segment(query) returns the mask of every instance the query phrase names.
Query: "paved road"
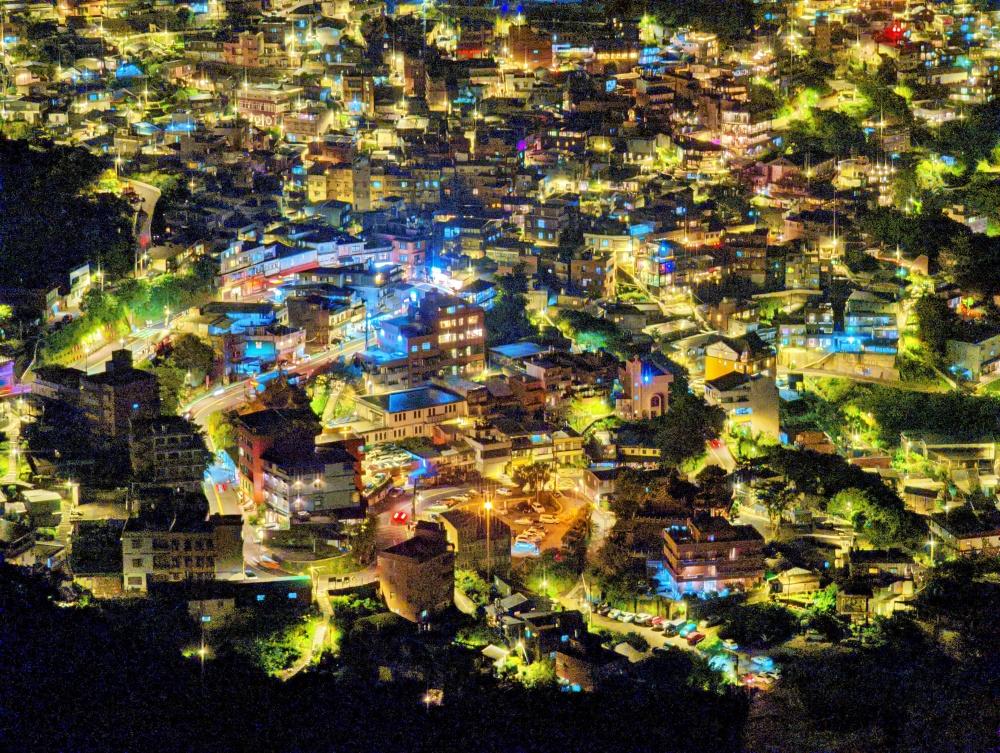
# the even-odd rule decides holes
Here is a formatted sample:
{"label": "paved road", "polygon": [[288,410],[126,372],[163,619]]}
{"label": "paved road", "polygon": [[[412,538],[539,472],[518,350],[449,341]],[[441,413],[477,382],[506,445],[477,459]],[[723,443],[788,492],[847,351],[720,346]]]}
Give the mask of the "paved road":
{"label": "paved road", "polygon": [[140,197],[142,201],[141,211],[143,212],[143,217],[141,225],[137,229],[137,237],[140,241],[144,238],[147,245],[151,242],[151,223],[156,204],[161,195],[161,191],[152,185],[138,181],[132,180],[127,181]]}
{"label": "paved road", "polygon": [[[197,399],[183,408],[184,412],[190,415],[192,421],[203,428],[209,415],[216,410],[231,410],[247,402],[251,388],[247,379],[216,389],[214,392]],[[322,352],[298,363],[282,367],[286,373],[293,374],[310,373],[342,356],[353,355],[364,348],[364,339],[360,338],[345,344],[342,349],[338,347]],[[275,372],[273,370],[265,373],[267,376]]]}

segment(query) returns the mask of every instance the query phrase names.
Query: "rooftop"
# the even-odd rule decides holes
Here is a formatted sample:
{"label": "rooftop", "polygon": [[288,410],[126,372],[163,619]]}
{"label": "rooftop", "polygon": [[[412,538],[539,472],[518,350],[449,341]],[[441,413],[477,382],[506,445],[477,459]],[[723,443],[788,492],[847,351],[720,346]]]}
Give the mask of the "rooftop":
{"label": "rooftop", "polygon": [[358,398],[360,400],[389,413],[395,413],[460,402],[463,398],[446,390],[434,387],[422,387],[396,392]]}

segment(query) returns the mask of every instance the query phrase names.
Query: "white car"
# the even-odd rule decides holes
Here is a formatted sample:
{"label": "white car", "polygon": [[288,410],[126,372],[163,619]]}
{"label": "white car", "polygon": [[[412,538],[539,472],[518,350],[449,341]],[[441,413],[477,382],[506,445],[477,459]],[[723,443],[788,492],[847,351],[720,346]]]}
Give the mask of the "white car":
{"label": "white car", "polygon": [[532,520],[529,518],[518,518],[513,521],[515,525],[522,525],[529,526],[532,524]]}
{"label": "white car", "polygon": [[632,623],[636,617],[635,613],[626,612],[619,615],[618,620],[623,623]]}
{"label": "white car", "polygon": [[502,496],[512,496],[512,491],[505,487],[497,488],[496,493]]}
{"label": "white car", "polygon": [[558,524],[558,519],[556,516],[549,514],[542,514],[538,516],[541,523],[552,524]]}
{"label": "white car", "polygon": [[532,504],[531,509],[536,513],[540,514],[545,512],[544,506],[537,504]]}
{"label": "white car", "polygon": [[634,624],[641,625],[645,625],[652,619],[653,615],[646,613],[640,613],[635,616]]}

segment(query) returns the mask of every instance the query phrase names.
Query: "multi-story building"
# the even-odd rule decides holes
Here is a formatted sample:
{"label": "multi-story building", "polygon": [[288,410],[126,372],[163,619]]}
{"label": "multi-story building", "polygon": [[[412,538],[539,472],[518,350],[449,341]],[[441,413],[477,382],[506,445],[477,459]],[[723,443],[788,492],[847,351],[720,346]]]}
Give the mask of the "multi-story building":
{"label": "multi-story building", "polygon": [[651,360],[635,357],[623,363],[619,372],[619,382],[623,391],[621,396],[616,400],[616,413],[621,420],[634,420],[651,418],[661,415],[668,410],[670,387],[673,381],[673,374],[657,365]]}
{"label": "multi-story building", "polygon": [[497,516],[491,516],[487,527],[486,513],[481,514],[457,509],[441,513],[441,519],[447,539],[455,554],[455,566],[459,568],[502,575],[509,571],[511,560],[511,528]]}
{"label": "multi-story building", "polygon": [[361,420],[369,422],[370,426],[357,428],[358,433],[364,436],[366,444],[383,442],[421,436],[430,436],[435,425],[463,418],[468,415],[468,405],[466,400],[457,394],[437,387],[427,386],[419,388],[356,398],[357,415]]}
{"label": "multi-story building", "polygon": [[936,539],[939,553],[946,552],[966,557],[980,555],[994,558],[1000,551],[1000,518],[995,514],[984,515],[975,512],[969,507],[963,507],[944,513],[935,513],[930,516],[928,523],[932,539]]}
{"label": "multi-story building", "polygon": [[844,319],[844,335],[841,339],[840,350],[847,352],[862,352],[892,354],[896,353],[898,342],[898,328],[895,302],[887,301],[868,291],[857,290],[852,292],[845,304]]}
{"label": "multi-story building", "polygon": [[443,530],[437,525],[421,521],[416,524],[414,536],[379,553],[377,560],[380,592],[390,611],[412,622],[426,623],[453,605],[455,555]]}
{"label": "multi-story building", "polygon": [[111,361],[105,362],[105,373],[89,375],[77,369],[54,366],[43,366],[33,370],[36,378],[31,385],[31,394],[47,401],[60,403],[80,412],[98,434],[112,437],[127,436],[133,420],[152,419],[160,415],[159,385],[156,375],[151,372],[133,368],[131,351],[123,349],[112,352]]}
{"label": "multi-story building", "polygon": [[544,203],[536,204],[530,208],[524,219],[524,239],[538,246],[558,246],[563,232],[569,224],[569,201],[561,199],[550,199]]}
{"label": "multi-story building", "polygon": [[692,592],[697,593],[721,592],[737,587],[749,590],[764,579],[764,538],[750,525],[731,525],[723,516],[700,515],[696,517],[671,522],[663,531],[664,572],[668,587],[678,593]]}
{"label": "multi-story building", "polygon": [[990,334],[981,338],[965,340],[947,340],[947,357],[950,370],[968,380],[976,381],[994,374],[1000,369],[1000,334]]}
{"label": "multi-story building", "polygon": [[334,515],[349,513],[353,517],[361,517],[356,509],[362,506],[361,493],[364,487],[361,478],[361,461],[363,457],[360,447],[360,440],[351,440],[311,447],[296,445],[289,448],[272,447],[262,453],[261,463],[266,523],[277,523],[281,529],[287,529],[294,520],[306,520],[313,515]]}
{"label": "multi-story building", "polygon": [[775,373],[776,355],[773,349],[763,341],[757,333],[751,332],[738,338],[719,337],[705,347],[705,380],[710,381],[733,372],[754,376],[761,374],[771,375]]}
{"label": "multi-story building", "polygon": [[138,483],[162,486],[190,492],[198,491],[204,479],[204,473],[210,457],[202,437],[188,420],[179,416],[164,416],[157,418],[132,421],[130,444],[130,452],[133,471]]}
{"label": "multi-story building", "polygon": [[377,332],[379,348],[361,353],[361,358],[372,392],[379,392],[398,387],[419,387],[435,376],[451,374],[466,377],[474,376],[485,369],[485,315],[483,309],[457,297],[429,294],[414,314],[382,321]]}
{"label": "multi-story building", "polygon": [[127,593],[146,593],[150,584],[156,582],[196,581],[230,577],[243,571],[242,531],[243,521],[240,515],[212,515],[206,520],[203,516],[161,515],[145,513],[127,519],[121,535],[122,547],[124,588]]}
{"label": "multi-story building", "polygon": [[614,260],[610,255],[591,253],[584,253],[581,257],[570,260],[569,267],[569,281],[573,290],[578,291],[588,298],[599,299],[613,297],[616,278]]}
{"label": "multi-story building", "polygon": [[780,431],[779,426],[779,397],[777,385],[773,378],[765,376],[751,377],[735,371],[705,383],[705,400],[711,405],[716,405],[724,410],[732,426],[747,426],[754,435],[764,434],[778,440]]}
{"label": "multi-story building", "polygon": [[245,86],[238,89],[236,95],[236,111],[239,116],[249,121],[254,126],[264,129],[278,129],[282,127],[285,114],[291,109],[292,98],[295,92],[288,89],[258,86],[252,87]]}
{"label": "multi-story building", "polygon": [[309,409],[282,408],[258,411],[239,416],[236,421],[236,430],[238,442],[237,476],[241,498],[260,504],[264,501],[264,479],[263,454],[280,442],[285,447],[309,447],[315,443],[315,438],[321,431],[316,415]]}

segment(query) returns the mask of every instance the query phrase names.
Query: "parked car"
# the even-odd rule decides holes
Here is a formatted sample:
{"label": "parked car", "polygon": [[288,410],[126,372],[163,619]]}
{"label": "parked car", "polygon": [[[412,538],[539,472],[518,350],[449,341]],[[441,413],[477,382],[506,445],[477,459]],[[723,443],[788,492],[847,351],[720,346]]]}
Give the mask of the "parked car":
{"label": "parked car", "polygon": [[513,521],[515,525],[531,525],[532,521],[530,518],[525,518],[521,517],[523,518],[518,518]]}
{"label": "parked car", "polygon": [[621,610],[615,609],[611,609],[606,615],[609,619],[616,620],[622,614]]}
{"label": "parked car", "polygon": [[668,623],[664,623],[662,627],[664,636],[667,637],[673,637],[677,636],[677,629],[672,625]]}
{"label": "parked car", "polygon": [[738,644],[731,639],[725,639],[721,641],[721,645],[726,649],[730,651],[738,651]]}
{"label": "parked car", "polygon": [[635,613],[625,612],[620,614],[618,618],[619,621],[626,624],[633,622],[636,616]]}
{"label": "parked car", "polygon": [[634,624],[643,626],[648,625],[649,621],[652,619],[652,615],[645,613],[638,613],[634,620]]}
{"label": "parked car", "polygon": [[535,512],[540,514],[545,512],[545,508],[541,504],[535,503],[531,503],[531,509]]}
{"label": "parked car", "polygon": [[696,631],[697,627],[696,623],[692,622],[685,622],[678,630],[678,635],[683,638],[687,638],[689,634]]}
{"label": "parked car", "polygon": [[543,523],[550,524],[557,524],[559,519],[555,516],[550,514],[541,514],[539,517],[539,521]]}
{"label": "parked car", "polygon": [[695,646],[706,638],[705,634],[698,631],[694,631],[689,634],[686,639],[690,646]]}
{"label": "parked car", "polygon": [[664,617],[660,616],[653,616],[649,621],[649,625],[654,627],[658,625],[664,624],[666,621]]}
{"label": "parked car", "polygon": [[511,496],[513,492],[511,489],[504,487],[499,487],[496,491],[497,494],[503,496]]}

